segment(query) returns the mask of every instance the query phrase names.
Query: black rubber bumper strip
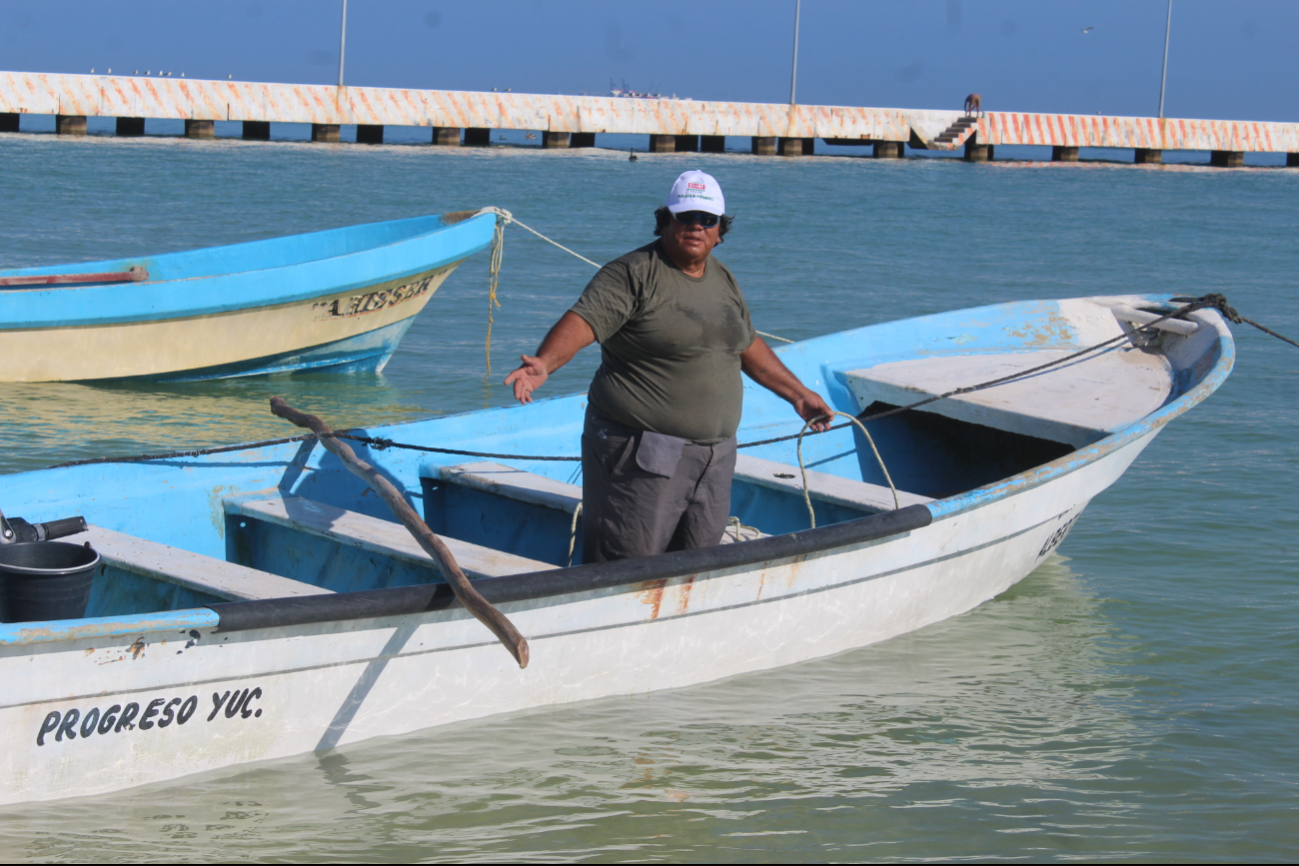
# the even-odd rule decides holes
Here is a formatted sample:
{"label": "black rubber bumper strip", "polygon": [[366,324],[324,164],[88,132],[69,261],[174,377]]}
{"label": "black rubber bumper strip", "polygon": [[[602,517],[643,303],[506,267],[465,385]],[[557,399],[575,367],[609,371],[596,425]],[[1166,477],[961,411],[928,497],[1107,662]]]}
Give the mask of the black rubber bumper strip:
{"label": "black rubber bumper strip", "polygon": [[[792,533],[701,549],[473,581],[475,587],[488,601],[496,604],[607,589],[797,557],[881,539],[930,525],[933,516],[926,506],[918,504],[894,511]],[[449,586],[445,582],[314,596],[208,604],[219,617],[218,631],[223,632],[405,615],[447,608],[456,603]]]}

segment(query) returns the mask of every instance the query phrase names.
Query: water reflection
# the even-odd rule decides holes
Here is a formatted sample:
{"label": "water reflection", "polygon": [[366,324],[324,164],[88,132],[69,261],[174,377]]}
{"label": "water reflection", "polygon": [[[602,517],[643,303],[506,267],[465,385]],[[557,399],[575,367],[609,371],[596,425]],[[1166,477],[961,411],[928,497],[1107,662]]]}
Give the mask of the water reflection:
{"label": "water reflection", "polygon": [[[1063,560],[1056,557],[1011,592],[965,616],[882,644],[816,662],[688,689],[510,715],[120,794],[101,800],[5,809],[0,827],[8,849],[34,859],[149,859],[228,860],[235,840],[248,845],[240,854],[264,860],[428,860],[581,857],[686,859],[885,857],[896,846],[953,838],[939,817],[1014,792],[1001,809],[982,810],[982,834],[1010,831],[1029,820],[1040,829],[1075,813],[1079,804],[1112,810],[1125,784],[1113,774],[1142,734],[1120,710],[1127,691],[1107,661],[1106,628],[1091,597]],[[846,853],[867,840],[880,851]],[[1115,831],[1122,819],[1090,818]]]}
{"label": "water reflection", "polygon": [[295,435],[298,431],[269,413],[268,402],[272,395],[286,396],[292,403],[306,407],[338,427],[377,425],[428,416],[431,412],[411,402],[381,375],[314,373],[188,383],[126,383],[104,384],[52,383],[0,383],[0,415],[11,422],[0,426],[0,449],[5,455],[4,470],[20,471],[88,457],[168,451]]}

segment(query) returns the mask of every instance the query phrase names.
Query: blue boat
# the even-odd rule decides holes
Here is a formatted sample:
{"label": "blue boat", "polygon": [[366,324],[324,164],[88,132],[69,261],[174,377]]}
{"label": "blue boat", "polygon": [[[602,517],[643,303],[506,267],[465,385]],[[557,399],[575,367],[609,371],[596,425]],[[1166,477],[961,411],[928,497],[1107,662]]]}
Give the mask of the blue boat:
{"label": "blue boat", "polygon": [[[98,462],[6,477],[2,508],[33,523],[84,514],[90,526],[64,540],[98,551],[84,616],[0,624],[0,803],[90,795],[499,713],[695,684],[843,652],[935,623],[993,599],[1053,555],[1090,501],[1114,482],[1167,424],[1208,397],[1228,376],[1235,356],[1231,332],[1214,309],[1179,310],[1168,296],[1127,296],[1012,303],[888,323],[807,340],[778,350],[786,365],[838,409],[864,419],[880,456],[850,424],[797,442],[801,423],[784,402],[758,387],[747,387],[731,506],[735,521],[717,547],[607,563],[581,564],[574,512],[581,499],[579,440],[586,400],[584,394],[358,431],[352,443],[440,536],[474,589],[518,627],[531,649],[524,669],[457,600],[442,572],[369,487],[312,438],[136,462]],[[996,387],[952,393],[997,378]]]}
{"label": "blue boat", "polygon": [[185,381],[311,369],[381,371],[421,309],[460,262],[491,244],[497,217],[490,213],[462,212],[375,223],[253,242],[169,254],[51,267],[0,270],[0,381],[78,381],[110,379]]}

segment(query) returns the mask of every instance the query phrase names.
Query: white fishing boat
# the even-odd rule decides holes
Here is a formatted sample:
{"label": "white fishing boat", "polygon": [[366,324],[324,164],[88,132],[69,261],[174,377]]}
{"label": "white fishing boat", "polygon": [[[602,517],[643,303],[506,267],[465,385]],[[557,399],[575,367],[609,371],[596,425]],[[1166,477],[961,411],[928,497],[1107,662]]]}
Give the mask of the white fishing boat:
{"label": "white fishing boat", "polygon": [[[313,440],[143,462],[82,465],[6,477],[3,507],[34,522],[84,514],[90,527],[65,539],[98,551],[84,616],[0,625],[0,734],[6,743],[0,801],[8,803],[89,795],[501,713],[685,686],[789,665],[881,641],[951,617],[996,597],[1051,556],[1090,501],[1115,481],[1166,424],[1210,395],[1230,373],[1233,339],[1218,312],[1203,308],[1164,319],[1178,306],[1165,296],[1130,296],[1014,303],[909,319],[820,337],[780,349],[785,364],[836,407],[865,419],[897,494],[859,431],[850,426],[803,439],[807,500],[793,436],[801,427],[785,404],[758,388],[747,389],[740,443],[767,442],[741,450],[731,499],[737,535],[718,547],[608,563],[567,565],[579,483],[576,456],[585,402],[583,394],[359,432],[433,450],[358,446],[443,539],[474,587],[526,636],[531,659],[525,668],[458,602],[440,570],[365,484]],[[1005,383],[879,417],[893,408],[1009,375]]]}

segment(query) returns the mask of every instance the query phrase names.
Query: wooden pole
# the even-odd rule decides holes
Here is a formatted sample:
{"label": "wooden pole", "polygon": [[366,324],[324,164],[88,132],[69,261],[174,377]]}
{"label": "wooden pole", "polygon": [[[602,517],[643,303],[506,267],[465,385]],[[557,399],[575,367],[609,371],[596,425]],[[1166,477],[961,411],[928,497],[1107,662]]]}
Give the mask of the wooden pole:
{"label": "wooden pole", "polygon": [[421,546],[436,562],[460,603],[489,629],[511,653],[523,669],[529,663],[529,649],[527,641],[506,617],[478,593],[455,561],[454,556],[438,536],[432,532],[393,484],[377,472],[371,465],[357,457],[348,444],[336,437],[331,429],[317,416],[301,412],[288,405],[284,399],[277,396],[270,399],[272,413],[302,427],[312,430],[325,448],[339,458],[347,469],[367,482],[384,501]]}

